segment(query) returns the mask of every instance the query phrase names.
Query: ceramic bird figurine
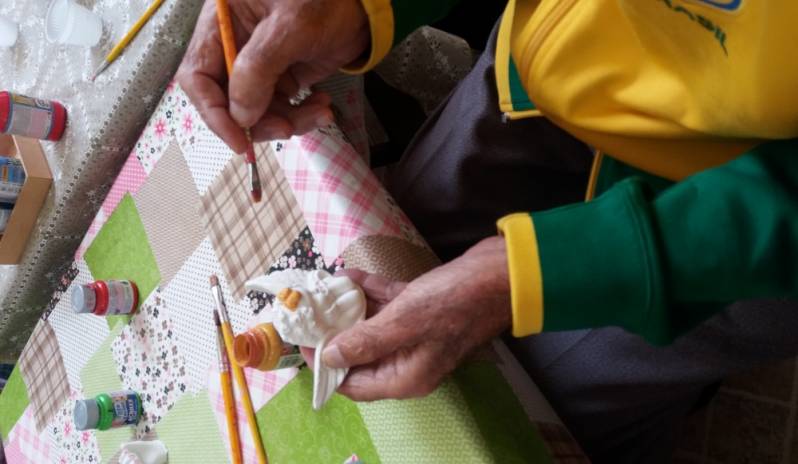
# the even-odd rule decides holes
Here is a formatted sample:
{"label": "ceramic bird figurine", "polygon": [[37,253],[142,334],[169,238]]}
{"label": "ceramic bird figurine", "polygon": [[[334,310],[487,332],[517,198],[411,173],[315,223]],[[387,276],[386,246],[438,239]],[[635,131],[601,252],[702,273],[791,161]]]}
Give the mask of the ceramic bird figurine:
{"label": "ceramic bird figurine", "polygon": [[321,408],[340,385],[348,373],[348,369],[328,368],[322,361],[321,354],[329,341],[337,334],[351,327],[365,318],[367,302],[363,291],[349,278],[344,276],[336,277],[323,270],[302,271],[298,270],[283,270],[250,280],[245,285],[246,289],[269,293],[276,296],[274,305],[275,315],[273,323],[283,340],[295,345],[315,348],[313,408],[317,410]]}

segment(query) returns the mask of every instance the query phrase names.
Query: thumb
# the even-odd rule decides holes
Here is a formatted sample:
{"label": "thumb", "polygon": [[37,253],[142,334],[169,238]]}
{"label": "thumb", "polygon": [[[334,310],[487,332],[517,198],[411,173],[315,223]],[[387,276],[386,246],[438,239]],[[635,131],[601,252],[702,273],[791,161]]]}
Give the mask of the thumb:
{"label": "thumb", "polygon": [[419,327],[404,327],[393,314],[400,314],[395,304],[389,304],[384,310],[372,318],[361,322],[334,337],[322,354],[322,359],[327,366],[333,368],[343,368],[368,364],[383,358],[402,348],[416,344],[421,337]]}
{"label": "thumb", "polygon": [[298,35],[286,30],[291,27],[290,21],[281,20],[278,15],[269,15],[257,25],[248,41],[241,50],[234,64],[232,74],[229,81],[230,113],[233,119],[242,127],[251,128],[259,121],[269,107],[279,79],[298,58],[301,45],[297,39]]}

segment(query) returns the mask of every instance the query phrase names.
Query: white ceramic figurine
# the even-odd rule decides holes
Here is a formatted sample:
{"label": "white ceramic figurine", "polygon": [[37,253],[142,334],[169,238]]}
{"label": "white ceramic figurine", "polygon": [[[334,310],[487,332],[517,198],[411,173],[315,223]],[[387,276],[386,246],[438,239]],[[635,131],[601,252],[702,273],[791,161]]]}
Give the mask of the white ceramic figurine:
{"label": "white ceramic figurine", "polygon": [[366,298],[361,288],[346,276],[336,277],[323,270],[304,271],[298,270],[283,270],[250,280],[245,285],[247,289],[270,293],[276,296],[274,305],[275,313],[273,324],[284,341],[295,345],[315,348],[313,408],[318,410],[323,406],[346,377],[348,369],[329,368],[322,363],[321,354],[328,342],[336,335],[364,319],[366,311]]}

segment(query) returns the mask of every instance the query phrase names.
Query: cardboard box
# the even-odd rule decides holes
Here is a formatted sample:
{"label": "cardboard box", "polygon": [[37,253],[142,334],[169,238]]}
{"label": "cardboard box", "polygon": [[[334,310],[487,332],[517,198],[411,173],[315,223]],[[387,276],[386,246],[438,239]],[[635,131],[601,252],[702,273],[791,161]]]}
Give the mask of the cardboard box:
{"label": "cardboard box", "polygon": [[13,209],[4,233],[0,239],[0,264],[18,264],[22,256],[52,184],[52,175],[40,144],[38,140],[21,137],[0,134],[0,155],[13,155],[21,159],[26,175],[26,179]]}

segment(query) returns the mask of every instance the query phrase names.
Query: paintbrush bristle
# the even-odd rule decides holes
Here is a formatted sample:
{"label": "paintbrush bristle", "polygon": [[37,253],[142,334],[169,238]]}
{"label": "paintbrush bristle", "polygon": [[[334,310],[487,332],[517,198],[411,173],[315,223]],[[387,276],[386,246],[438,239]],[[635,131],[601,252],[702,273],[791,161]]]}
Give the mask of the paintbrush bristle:
{"label": "paintbrush bristle", "polygon": [[214,287],[219,285],[219,280],[217,276],[215,275],[211,275],[210,278],[210,283],[211,287]]}
{"label": "paintbrush bristle", "polygon": [[213,311],[214,320],[216,328],[221,326],[221,322],[218,313],[215,311]]}

